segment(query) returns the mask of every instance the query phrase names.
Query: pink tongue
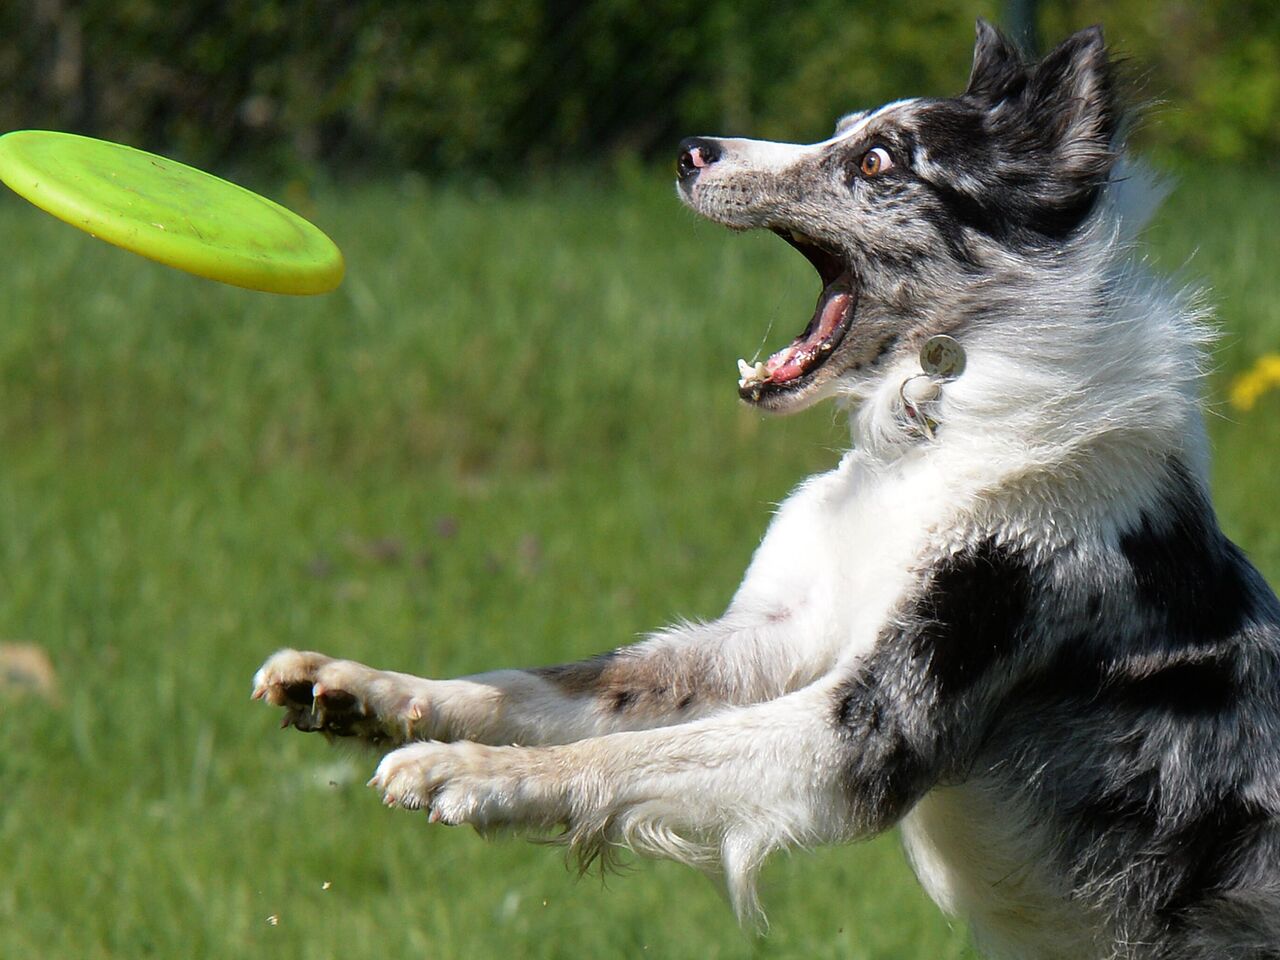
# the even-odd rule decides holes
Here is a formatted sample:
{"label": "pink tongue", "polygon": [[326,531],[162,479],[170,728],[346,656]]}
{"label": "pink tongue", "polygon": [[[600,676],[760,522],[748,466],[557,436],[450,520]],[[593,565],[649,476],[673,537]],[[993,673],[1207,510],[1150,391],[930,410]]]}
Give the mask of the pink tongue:
{"label": "pink tongue", "polygon": [[850,292],[838,292],[827,298],[821,307],[821,313],[813,331],[806,337],[798,340],[768,358],[765,365],[771,382],[785,382],[801,376],[818,356],[820,347],[833,333],[843,318],[852,298]]}

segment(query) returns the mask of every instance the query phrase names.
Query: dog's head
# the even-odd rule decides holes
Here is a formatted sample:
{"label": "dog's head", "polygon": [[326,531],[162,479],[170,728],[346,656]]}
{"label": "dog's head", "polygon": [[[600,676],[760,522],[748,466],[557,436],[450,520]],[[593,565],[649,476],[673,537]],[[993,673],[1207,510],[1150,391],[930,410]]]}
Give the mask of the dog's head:
{"label": "dog's head", "polygon": [[801,252],[818,271],[823,288],[813,317],[797,339],[759,364],[741,363],[740,393],[747,401],[775,411],[796,410],[844,389],[852,393],[904,351],[916,351],[925,338],[944,331],[962,337],[967,325],[983,322],[993,275],[1002,266],[1052,259],[1091,216],[1114,163],[1119,122],[1112,72],[1100,28],[1085,29],[1069,38],[1038,63],[1030,65],[998,30],[979,20],[972,72],[967,89],[956,98],[905,100],[842,118],[831,138],[811,145],[700,137],[683,141],[678,158],[678,195],[699,214],[734,229],[767,228]]}

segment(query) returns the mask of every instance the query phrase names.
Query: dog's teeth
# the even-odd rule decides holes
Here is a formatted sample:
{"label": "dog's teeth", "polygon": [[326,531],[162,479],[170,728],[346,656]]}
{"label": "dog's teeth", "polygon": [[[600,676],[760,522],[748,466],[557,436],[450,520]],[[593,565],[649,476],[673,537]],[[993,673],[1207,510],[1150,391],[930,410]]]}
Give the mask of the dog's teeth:
{"label": "dog's teeth", "polygon": [[741,377],[738,382],[740,390],[750,385],[762,383],[769,379],[769,372],[764,362],[757,361],[753,366],[743,359],[738,359],[738,368]]}

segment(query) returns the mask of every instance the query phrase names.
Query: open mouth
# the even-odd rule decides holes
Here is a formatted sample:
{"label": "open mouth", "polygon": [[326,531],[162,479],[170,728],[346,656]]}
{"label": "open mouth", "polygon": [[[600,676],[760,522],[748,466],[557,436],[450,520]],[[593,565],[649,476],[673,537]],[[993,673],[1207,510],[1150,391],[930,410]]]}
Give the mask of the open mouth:
{"label": "open mouth", "polygon": [[739,393],[742,398],[757,403],[770,394],[798,389],[808,383],[833,354],[843,339],[851,323],[857,300],[854,278],[844,258],[811,238],[787,229],[773,228],[774,232],[802,254],[816,268],[823,285],[813,316],[802,333],[789,344],[766,359],[751,364],[739,359]]}

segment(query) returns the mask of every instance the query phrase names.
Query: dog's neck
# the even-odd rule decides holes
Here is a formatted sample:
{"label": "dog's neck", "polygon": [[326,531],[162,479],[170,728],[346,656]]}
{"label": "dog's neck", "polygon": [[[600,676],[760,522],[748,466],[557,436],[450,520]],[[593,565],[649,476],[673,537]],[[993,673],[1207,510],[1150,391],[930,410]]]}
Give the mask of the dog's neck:
{"label": "dog's neck", "polygon": [[[935,469],[953,472],[959,483],[974,490],[1053,489],[1064,476],[1077,480],[1072,489],[1092,491],[1104,503],[1127,497],[1136,478],[1156,474],[1155,466],[1175,456],[1201,479],[1207,474],[1207,446],[1200,410],[1203,351],[1210,334],[1192,296],[1168,289],[1133,264],[1116,220],[1101,215],[1071,246],[1043,264],[1019,264],[1025,297],[992,308],[955,333],[967,361],[962,375],[944,383],[930,413],[937,424],[930,437],[904,408],[902,385],[923,371],[916,357],[904,357],[851,400],[850,422],[854,445],[867,457],[887,464],[903,459],[930,461]],[[1084,472],[1092,478],[1087,486],[1077,483]]]}

